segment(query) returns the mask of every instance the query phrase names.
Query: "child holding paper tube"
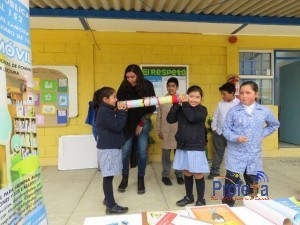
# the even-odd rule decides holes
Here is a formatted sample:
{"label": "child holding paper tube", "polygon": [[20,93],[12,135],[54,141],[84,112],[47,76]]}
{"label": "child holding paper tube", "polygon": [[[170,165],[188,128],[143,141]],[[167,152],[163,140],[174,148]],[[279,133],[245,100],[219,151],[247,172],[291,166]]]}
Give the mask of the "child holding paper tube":
{"label": "child holding paper tube", "polygon": [[121,174],[122,170],[122,153],[121,148],[125,141],[123,132],[123,128],[125,125],[127,117],[126,106],[124,102],[117,102],[117,111],[115,111],[115,106],[117,101],[115,89],[108,87],[104,87],[98,90],[94,100],[97,100],[99,106],[96,119],[96,127],[98,136],[97,141],[97,146],[98,164],[100,168],[103,179],[103,189],[105,197],[104,202],[106,206],[106,214],[116,214],[125,213],[128,211],[128,207],[123,207],[118,205],[115,201],[113,191],[113,179],[115,175]]}
{"label": "child holding paper tube", "polygon": [[194,203],[193,189],[194,177],[195,179],[197,194],[196,206],[206,205],[206,202],[204,198],[205,186],[205,182],[203,173],[208,173],[209,169],[208,162],[205,153],[205,148],[206,144],[205,137],[205,123],[208,112],[205,106],[201,105],[201,101],[203,96],[203,91],[199,86],[193,85],[187,90],[187,94],[182,101],[182,104],[174,104],[167,116],[167,121],[170,123],[174,123],[178,122],[178,130],[175,137],[177,142],[177,147],[173,165],[173,168],[179,170],[183,170],[184,178],[185,182],[186,196],[182,199],[176,202],[177,206],[185,206],[188,204]]}

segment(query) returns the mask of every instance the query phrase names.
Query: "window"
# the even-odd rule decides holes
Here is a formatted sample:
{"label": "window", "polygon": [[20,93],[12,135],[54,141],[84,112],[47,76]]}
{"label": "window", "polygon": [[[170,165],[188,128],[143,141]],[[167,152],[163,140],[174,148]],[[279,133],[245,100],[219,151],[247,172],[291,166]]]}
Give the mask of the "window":
{"label": "window", "polygon": [[273,63],[271,59],[273,58],[273,53],[269,51],[266,52],[262,51],[239,51],[239,66],[240,84],[246,81],[253,81],[257,83],[259,90],[259,96],[258,101],[260,104],[267,105],[273,104],[273,81],[274,77],[273,70]]}

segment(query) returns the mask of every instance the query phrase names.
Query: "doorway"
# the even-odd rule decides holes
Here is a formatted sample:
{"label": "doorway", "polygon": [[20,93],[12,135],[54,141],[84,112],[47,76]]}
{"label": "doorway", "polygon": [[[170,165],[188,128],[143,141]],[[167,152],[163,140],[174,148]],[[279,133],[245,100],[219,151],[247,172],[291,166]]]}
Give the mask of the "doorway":
{"label": "doorway", "polygon": [[300,148],[300,116],[299,118],[300,103],[299,99],[300,93],[300,50],[277,50],[274,55],[275,59],[275,103],[279,108],[279,119],[280,123],[279,134],[279,148]]}

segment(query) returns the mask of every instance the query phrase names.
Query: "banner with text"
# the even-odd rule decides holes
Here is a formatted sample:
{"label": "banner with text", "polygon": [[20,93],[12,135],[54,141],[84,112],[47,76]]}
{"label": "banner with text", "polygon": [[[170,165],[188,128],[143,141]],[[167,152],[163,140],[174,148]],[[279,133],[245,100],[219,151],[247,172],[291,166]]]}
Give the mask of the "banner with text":
{"label": "banner with text", "polygon": [[167,94],[167,80],[171,77],[175,77],[177,78],[179,83],[179,87],[177,93],[180,94],[185,94],[187,90],[188,80],[189,69],[187,65],[141,65],[141,68],[146,79],[147,79],[152,82],[152,83],[154,87],[156,96],[163,96]]}
{"label": "banner with text", "polygon": [[12,224],[17,225],[48,225],[42,194],[41,171],[38,154],[37,135],[33,88],[30,42],[29,13],[29,0],[1,0],[0,3],[0,106],[0,211],[0,225]]}

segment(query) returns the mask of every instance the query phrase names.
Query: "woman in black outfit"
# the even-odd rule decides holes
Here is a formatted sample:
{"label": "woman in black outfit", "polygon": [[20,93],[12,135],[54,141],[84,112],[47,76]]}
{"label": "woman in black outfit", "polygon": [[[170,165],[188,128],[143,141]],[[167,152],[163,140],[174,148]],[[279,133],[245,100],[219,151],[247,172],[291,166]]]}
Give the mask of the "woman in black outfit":
{"label": "woman in black outfit", "polygon": [[[122,148],[122,155],[123,165],[122,176],[122,180],[118,188],[118,192],[125,192],[128,185],[129,168],[129,164],[130,156],[132,150],[132,146],[134,135],[137,139],[138,168],[138,194],[144,194],[145,192],[144,178],[147,160],[147,153],[148,139],[151,126],[151,121],[150,117],[154,112],[156,108],[155,106],[148,107],[132,108],[128,110],[128,115],[127,122],[125,126],[124,131],[126,141]],[[121,101],[141,99],[145,97],[150,97],[155,96],[155,93],[153,85],[151,82],[144,78],[141,68],[137,65],[132,64],[127,67],[124,74],[124,78],[118,90],[117,95],[118,100]]]}

